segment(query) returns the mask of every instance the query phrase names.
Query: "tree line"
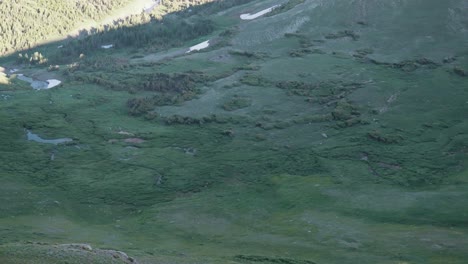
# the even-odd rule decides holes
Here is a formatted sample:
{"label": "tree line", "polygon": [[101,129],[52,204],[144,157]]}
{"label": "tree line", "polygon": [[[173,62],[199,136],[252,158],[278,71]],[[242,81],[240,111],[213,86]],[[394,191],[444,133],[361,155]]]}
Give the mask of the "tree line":
{"label": "tree line", "polygon": [[31,1],[27,0],[9,0],[7,1],[0,1],[0,16],[3,20],[0,24],[0,55],[6,54],[25,49],[31,49],[39,43],[53,36],[65,35],[78,26],[81,21],[88,19],[98,20],[115,8],[123,5],[130,0],[86,0],[74,1],[52,0]]}
{"label": "tree line", "polygon": [[[254,0],[160,0],[158,6],[150,13],[145,12],[117,20],[110,24],[87,30],[80,31],[78,38],[71,41],[57,54],[56,59],[62,58],[62,62],[71,56],[75,58],[81,54],[85,54],[106,44],[115,43],[116,47],[127,47],[134,46],[138,48],[144,47],[153,51],[173,46],[202,35],[208,34],[214,30],[213,22],[202,18],[231,7],[253,1]],[[97,20],[103,17],[113,9],[122,6],[131,0],[89,0],[71,1],[49,0],[34,1],[24,0],[13,0],[9,1],[0,1],[0,13],[3,21],[0,25],[0,56],[22,50],[32,53],[35,46],[53,36],[64,36],[77,27],[82,20],[89,19]],[[166,16],[169,12],[173,15]]]}
{"label": "tree line", "polygon": [[[113,48],[141,48],[152,52],[171,47],[178,46],[189,40],[212,33],[215,29],[215,25],[213,21],[198,17],[189,21],[172,17],[165,18],[159,20],[143,13],[140,17],[141,21],[137,23],[135,17],[130,17],[122,21],[111,26],[108,26],[81,32],[84,37],[70,41],[55,53],[50,55],[51,62],[59,64],[65,63],[78,58],[83,54],[87,56],[92,54],[98,50],[104,45],[113,45]],[[145,23],[140,23],[144,21],[148,21]]]}

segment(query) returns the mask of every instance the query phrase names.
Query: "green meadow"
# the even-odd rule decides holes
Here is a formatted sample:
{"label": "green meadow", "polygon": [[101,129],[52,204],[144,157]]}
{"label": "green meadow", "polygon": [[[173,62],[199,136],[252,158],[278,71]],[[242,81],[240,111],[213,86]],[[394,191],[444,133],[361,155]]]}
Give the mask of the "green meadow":
{"label": "green meadow", "polygon": [[[97,48],[80,56],[83,40],[68,40],[61,43],[75,47],[69,58],[64,56],[54,43],[36,48],[59,70],[48,70],[49,64],[28,64],[18,61],[17,54],[0,59],[5,72],[0,78],[0,263],[241,263],[264,264],[381,263],[385,264],[446,263],[466,263],[468,256],[468,80],[467,20],[463,15],[464,1],[389,1],[385,3],[366,1],[266,1],[215,2],[169,15],[184,27],[208,19],[214,28],[194,27],[202,33],[180,42],[176,33],[165,33],[166,45],[152,43],[152,48],[116,44],[110,49]],[[22,74],[41,80],[58,79],[63,83],[51,89],[35,90],[8,70],[15,68]],[[45,139],[70,138],[74,141],[54,145],[27,140],[27,130]],[[253,14],[275,5],[282,5],[269,14],[250,20],[240,20],[240,14]],[[84,40],[101,44],[100,40],[117,36],[118,32],[100,33]],[[187,53],[189,47],[210,39],[209,48]]]}

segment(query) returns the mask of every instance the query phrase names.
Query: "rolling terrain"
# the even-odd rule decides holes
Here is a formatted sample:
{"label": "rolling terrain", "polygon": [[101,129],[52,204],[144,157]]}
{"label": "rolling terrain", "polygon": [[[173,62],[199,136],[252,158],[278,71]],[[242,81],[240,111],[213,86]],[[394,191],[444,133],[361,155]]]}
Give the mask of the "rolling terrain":
{"label": "rolling terrain", "polygon": [[[468,7],[463,0],[322,1],[318,0],[239,0],[208,3],[165,14],[161,18],[147,14],[134,16],[76,39],[70,38],[39,46],[0,58],[0,158],[0,263],[247,263],[256,264],[389,263],[466,263],[468,243],[468,47]],[[58,87],[33,89],[19,74],[49,85],[51,80],[60,80]]]}

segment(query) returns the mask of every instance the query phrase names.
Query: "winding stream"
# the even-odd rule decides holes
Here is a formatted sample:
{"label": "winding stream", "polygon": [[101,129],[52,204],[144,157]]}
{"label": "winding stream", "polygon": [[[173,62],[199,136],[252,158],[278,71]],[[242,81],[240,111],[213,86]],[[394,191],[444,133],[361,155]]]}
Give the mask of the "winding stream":
{"label": "winding stream", "polygon": [[39,136],[40,135],[35,134],[28,130],[26,130],[27,132],[27,140],[32,141],[38,142],[39,143],[52,144],[56,145],[64,143],[73,141],[73,139],[69,138],[48,139],[44,139]]}

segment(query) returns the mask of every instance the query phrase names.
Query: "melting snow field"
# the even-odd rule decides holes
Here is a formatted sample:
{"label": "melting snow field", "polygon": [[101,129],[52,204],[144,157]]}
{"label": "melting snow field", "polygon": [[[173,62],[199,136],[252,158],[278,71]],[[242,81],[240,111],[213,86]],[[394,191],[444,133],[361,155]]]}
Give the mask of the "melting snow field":
{"label": "melting snow field", "polygon": [[209,47],[209,40],[203,42],[193,46],[189,48],[189,50],[185,53],[189,53],[193,51],[198,51],[206,48]]}
{"label": "melting snow field", "polygon": [[248,14],[242,14],[240,15],[240,19],[245,20],[252,20],[259,17],[264,15],[270,12],[276,8],[280,6],[281,5],[275,5],[271,7],[258,12],[254,14],[246,13]]}
{"label": "melting snow field", "polygon": [[43,81],[35,80],[22,74],[18,74],[18,79],[25,81],[30,83],[32,88],[36,90],[40,90],[53,88],[61,83],[61,81],[56,79],[50,79],[46,81]]}

